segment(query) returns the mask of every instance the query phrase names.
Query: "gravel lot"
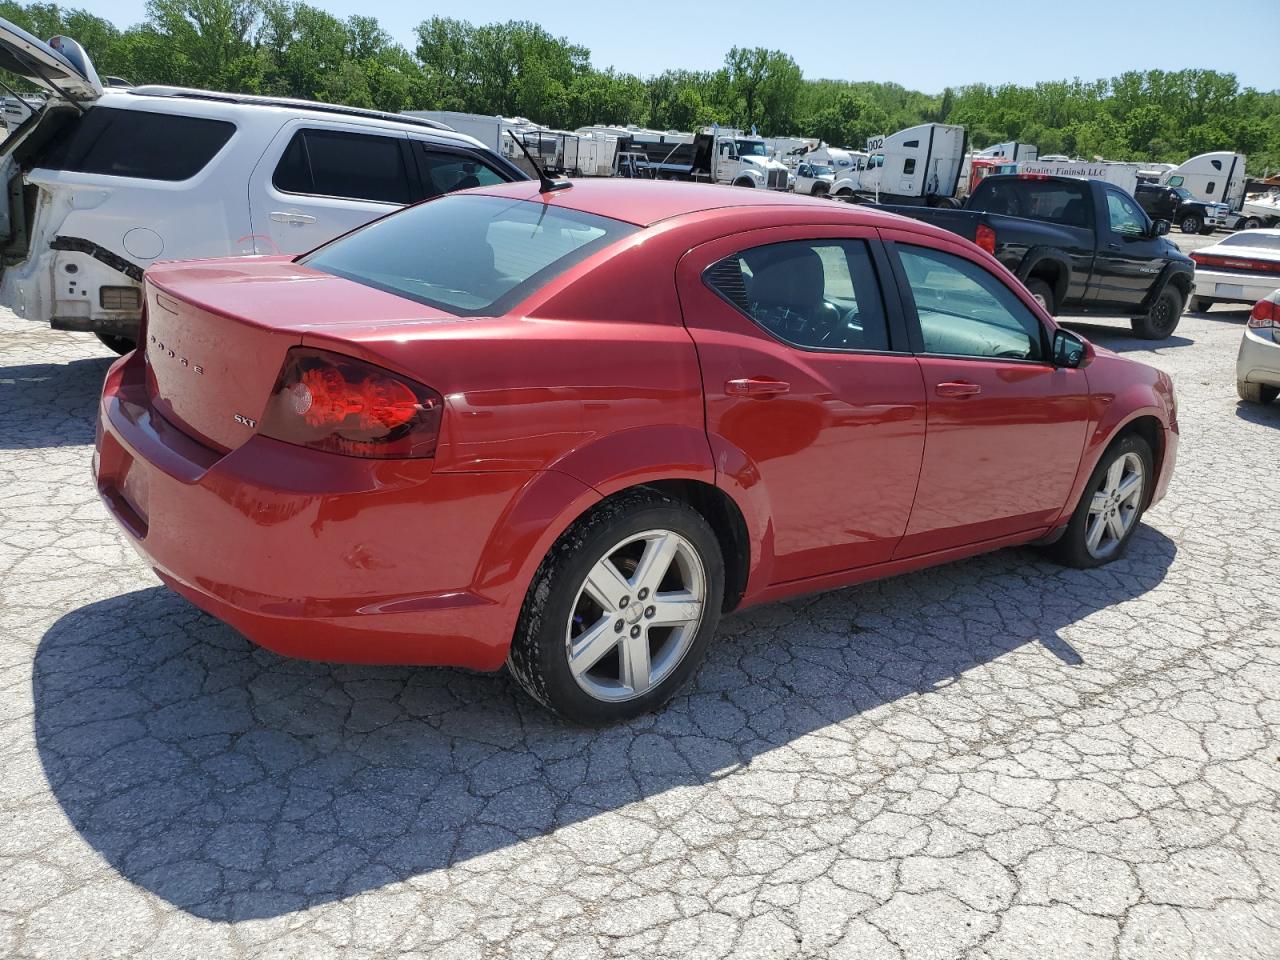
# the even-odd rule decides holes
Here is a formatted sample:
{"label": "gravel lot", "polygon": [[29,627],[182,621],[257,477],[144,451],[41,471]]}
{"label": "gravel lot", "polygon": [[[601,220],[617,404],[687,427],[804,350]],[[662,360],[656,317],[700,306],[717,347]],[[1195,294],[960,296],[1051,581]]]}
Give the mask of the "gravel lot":
{"label": "gravel lot", "polygon": [[529,957],[1205,958],[1280,958],[1280,602],[1275,591],[1280,408],[1244,408],[1234,397],[1234,359],[1245,312],[1217,307],[1153,350],[1115,323],[1081,327],[1100,342],[1158,365],[1173,375],[1181,397],[1182,455],[1169,498],[1150,513],[1126,560],[1095,572],[1066,571],[1015,549],[915,575],[756,610],[727,620],[693,689],[660,715],[600,733],[560,727],[521,696],[507,678],[441,670],[332,667],[284,660],[260,650],[159,586],[99,505],[88,473],[97,390],[110,358],[95,340],[0,316],[0,665],[0,956],[109,957]]}

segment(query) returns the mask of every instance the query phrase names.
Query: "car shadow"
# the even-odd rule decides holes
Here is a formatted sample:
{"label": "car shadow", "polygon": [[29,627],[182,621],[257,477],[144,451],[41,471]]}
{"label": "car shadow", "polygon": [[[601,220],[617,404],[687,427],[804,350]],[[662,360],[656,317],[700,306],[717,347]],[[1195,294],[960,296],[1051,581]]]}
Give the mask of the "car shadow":
{"label": "car shadow", "polygon": [[1189,346],[1193,344],[1194,340],[1175,334],[1158,341],[1145,339],[1134,336],[1128,327],[1113,326],[1085,321],[1068,320],[1058,321],[1065,327],[1083,334],[1092,342],[1118,353],[1134,351],[1150,351]]}
{"label": "car shadow", "polygon": [[[1143,526],[1125,559],[1101,571],[1056,568],[1031,549],[1005,551],[928,571],[747,611],[725,619],[692,686],[662,711],[613,728],[592,730],[562,724],[531,702],[505,674],[481,675],[457,670],[330,665],[288,660],[260,649],[163,588],[145,589],[85,606],[56,621],[39,643],[33,670],[35,735],[45,775],[65,814],[86,842],[128,880],[192,915],[222,922],[271,917],[381,887],[580,824],[579,846],[631,842],[592,834],[590,818],[659,794],[740,773],[768,752],[833,736],[844,745],[829,775],[842,784],[856,776],[858,742],[903,719],[945,731],[918,746],[941,752],[968,738],[975,750],[990,733],[965,699],[932,698],[929,694],[1037,641],[1056,659],[1022,667],[1050,673],[1085,663],[1062,632],[1083,618],[1151,590],[1162,581],[1177,549],[1168,537]],[[976,681],[1027,710],[1028,698],[1042,697],[1045,716],[1062,706],[1031,684],[1004,692],[996,672]],[[640,818],[633,828],[643,847],[660,835]],[[900,711],[876,709],[913,696]]]}
{"label": "car shadow", "polygon": [[1280,400],[1265,404],[1254,403],[1239,401],[1236,407],[1236,415],[1241,419],[1249,422],[1271,426],[1280,426]]}
{"label": "car shadow", "polygon": [[106,372],[116,357],[104,356],[77,360],[67,363],[39,363],[0,367],[0,449],[19,449],[92,444],[94,440],[96,410]]}

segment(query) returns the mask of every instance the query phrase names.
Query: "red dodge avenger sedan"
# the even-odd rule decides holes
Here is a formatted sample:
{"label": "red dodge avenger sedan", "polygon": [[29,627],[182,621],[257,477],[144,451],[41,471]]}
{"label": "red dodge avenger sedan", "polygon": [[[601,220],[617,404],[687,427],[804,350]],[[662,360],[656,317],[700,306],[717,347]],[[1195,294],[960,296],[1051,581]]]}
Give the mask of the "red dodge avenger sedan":
{"label": "red dodge avenger sedan", "polygon": [[305,255],[162,264],[147,271],[144,343],[110,369],[101,403],[95,472],[102,497],[144,557],[171,588],[272,651],[316,660],[509,668],[531,696],[571,720],[606,723],[656,708],[674,694],[698,665],[725,610],[899,573],[1014,544],[1039,542],[1069,566],[1101,565],[1122,555],[1145,509],[1163,495],[1175,460],[1178,430],[1173,389],[1166,374],[1107,352],[1056,326],[1010,273],[977,247],[923,223],[840,203],[726,187],[589,179],[552,192],[527,181],[449,195],[388,216]]}

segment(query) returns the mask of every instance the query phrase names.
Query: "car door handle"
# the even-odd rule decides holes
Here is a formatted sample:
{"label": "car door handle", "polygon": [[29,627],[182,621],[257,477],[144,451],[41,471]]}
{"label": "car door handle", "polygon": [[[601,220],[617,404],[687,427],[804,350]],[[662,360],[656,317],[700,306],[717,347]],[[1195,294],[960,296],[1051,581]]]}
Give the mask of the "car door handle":
{"label": "car door handle", "polygon": [[978,384],[960,381],[939,383],[934,389],[938,396],[945,397],[963,397],[979,395],[982,387]]}
{"label": "car door handle", "polygon": [[280,211],[275,211],[268,214],[272,221],[298,226],[315,223],[317,218],[310,215]]}
{"label": "car door handle", "polygon": [[789,392],[790,384],[786,382],[767,378],[741,378],[727,381],[725,385],[725,393],[731,396],[766,398],[777,396]]}

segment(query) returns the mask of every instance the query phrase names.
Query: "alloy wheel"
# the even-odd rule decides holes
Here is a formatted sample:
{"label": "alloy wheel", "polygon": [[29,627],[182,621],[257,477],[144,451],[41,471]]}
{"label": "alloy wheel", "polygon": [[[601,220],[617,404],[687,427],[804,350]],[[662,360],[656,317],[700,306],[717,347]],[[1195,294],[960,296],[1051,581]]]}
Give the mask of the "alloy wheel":
{"label": "alloy wheel", "polygon": [[1099,488],[1094,494],[1089,507],[1085,530],[1085,546],[1091,556],[1100,559],[1107,557],[1116,551],[1137,520],[1141,509],[1145,485],[1145,467],[1142,459],[1137,453],[1128,452],[1116,459],[1108,469]]}
{"label": "alloy wheel", "polygon": [[659,684],[675,670],[697,637],[707,595],[707,579],[702,560],[689,540],[674,531],[657,529],[634,534],[609,549],[590,569],[572,607],[565,635],[565,649],[571,674],[586,694],[601,701],[618,702],[635,699]]}

